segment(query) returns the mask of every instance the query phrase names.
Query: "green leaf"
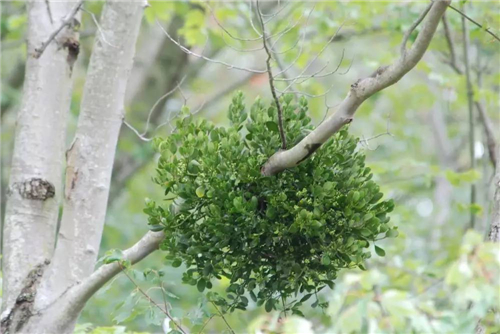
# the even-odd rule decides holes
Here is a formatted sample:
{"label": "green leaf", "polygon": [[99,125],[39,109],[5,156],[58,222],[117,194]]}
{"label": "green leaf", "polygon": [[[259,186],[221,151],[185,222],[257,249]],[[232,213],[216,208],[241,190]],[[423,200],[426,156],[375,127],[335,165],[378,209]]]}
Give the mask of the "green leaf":
{"label": "green leaf", "polygon": [[154,224],[156,225],[151,225],[150,224],[149,229],[154,232],[158,232],[164,230],[165,227],[164,226],[159,224]]}
{"label": "green leaf", "polygon": [[322,259],[321,260],[322,264],[325,265],[330,265],[331,261],[330,257],[327,255],[323,255]]}
{"label": "green leaf", "polygon": [[198,280],[197,284],[197,288],[199,292],[203,292],[204,291],[206,286],[206,282],[205,279],[202,278]]}
{"label": "green leaf", "polygon": [[205,195],[205,188],[202,186],[201,186],[196,189],[196,194],[199,198],[203,198]]}
{"label": "green leaf", "polygon": [[368,229],[362,229],[360,232],[362,236],[367,237],[371,236],[372,234],[372,232]]}
{"label": "green leaf", "polygon": [[272,299],[268,299],[265,304],[265,311],[269,313],[270,312],[271,312],[274,306],[274,300]]}
{"label": "green leaf", "polygon": [[278,125],[274,122],[273,121],[269,121],[265,123],[267,124],[266,125],[267,129],[273,132],[274,132],[278,133],[279,131]]}
{"label": "green leaf", "polygon": [[398,236],[399,234],[398,230],[394,229],[391,229],[386,232],[386,237],[389,238],[394,238]]}
{"label": "green leaf", "polygon": [[385,253],[384,249],[381,248],[375,245],[375,251],[378,256],[383,257],[384,257],[386,253]]}
{"label": "green leaf", "polygon": [[303,296],[299,302],[302,303],[308,300],[313,294],[307,294]]}
{"label": "green leaf", "polygon": [[181,266],[182,262],[183,261],[179,258],[175,258],[177,259],[174,259],[172,263],[172,267],[176,268]]}

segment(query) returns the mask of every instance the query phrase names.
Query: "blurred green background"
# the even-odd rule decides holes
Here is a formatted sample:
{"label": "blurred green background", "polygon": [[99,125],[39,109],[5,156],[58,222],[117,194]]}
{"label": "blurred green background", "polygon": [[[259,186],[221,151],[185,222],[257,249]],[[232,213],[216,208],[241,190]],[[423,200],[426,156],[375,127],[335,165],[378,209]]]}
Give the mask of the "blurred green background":
{"label": "blurred green background", "polygon": [[[321,290],[320,299],[331,303],[328,309],[305,308],[306,319],[295,318],[279,319],[277,314],[267,314],[262,307],[233,313],[225,317],[237,333],[275,331],[293,333],[449,333],[471,333],[480,317],[491,332],[500,329],[498,315],[491,311],[499,308],[500,253],[497,245],[483,242],[490,224],[493,174],[482,118],[474,108],[475,168],[470,168],[468,114],[461,15],[449,9],[446,14],[450,40],[446,36],[441,23],[426,55],[416,68],[395,85],[372,97],[363,104],[350,127],[350,132],[361,139],[358,150],[363,150],[385,197],[394,199],[396,207],[391,216],[391,223],[399,227],[400,237],[379,242],[387,254],[383,258],[372,254],[367,271],[353,270],[342,272],[334,290]],[[185,103],[199,116],[220,124],[227,124],[226,113],[233,91],[241,89],[249,103],[257,97],[271,98],[266,74],[253,74],[187,55],[168,39],[158,24],[193,52],[242,67],[264,69],[266,56],[259,41],[240,41],[229,35],[255,39],[252,22],[256,22],[250,2],[177,2],[152,2],[146,10],[126,99],[126,120],[141,132],[145,129],[148,114],[159,98],[182,81],[181,88],[156,104],[147,136],[168,136],[170,124],[155,128],[171,119]],[[298,81],[289,89],[309,97],[311,116],[317,124],[340,103],[356,80],[397,59],[403,34],[426,6],[425,1],[404,4],[393,2],[331,2],[266,2],[262,4],[271,33],[277,34],[275,48],[283,52],[278,58],[290,77],[318,72],[327,73],[339,68],[335,74]],[[146,197],[162,202],[162,190],[152,182],[156,159],[150,143],[142,140],[126,127],[122,127],[117,151],[101,252],[127,248],[147,231],[146,216],[142,212]],[[1,2],[1,67],[2,215],[11,158],[16,115],[21,97],[26,53],[24,41],[27,24],[25,2]],[[111,333],[129,331],[161,333],[164,315],[148,302],[126,276],[120,275],[92,298],[82,313],[77,331]],[[140,287],[159,303],[163,303],[162,285],[173,314],[190,329],[198,323],[198,331],[207,318],[204,312],[213,312],[203,301],[203,295],[194,287],[180,284],[183,269],[166,266],[162,254],[157,252],[136,266],[130,275]],[[497,143],[499,139],[500,43],[482,29],[468,22],[468,32],[474,97],[484,108],[494,127]],[[69,146],[75,131],[87,66],[96,34],[102,34],[90,12],[98,19],[103,2],[85,2],[81,28],[81,51],[74,69],[74,88],[67,141]],[[466,2],[462,10],[498,35],[500,31],[500,5],[495,2]],[[222,318],[216,316],[204,327],[207,334],[228,331]],[[165,273],[160,279],[143,279],[142,270],[151,269]],[[477,202],[470,204],[470,189],[473,184],[477,190]],[[223,290],[229,282],[222,280],[214,289]],[[475,215],[475,226],[470,228],[470,213]],[[278,82],[278,89],[285,89],[286,84]]]}

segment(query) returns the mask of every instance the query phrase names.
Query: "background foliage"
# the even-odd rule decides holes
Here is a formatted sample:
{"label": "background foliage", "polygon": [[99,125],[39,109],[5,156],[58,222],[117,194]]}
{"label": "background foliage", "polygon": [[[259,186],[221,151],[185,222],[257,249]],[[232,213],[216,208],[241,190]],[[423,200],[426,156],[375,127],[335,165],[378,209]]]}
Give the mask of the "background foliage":
{"label": "background foliage", "polygon": [[[315,299],[304,300],[304,318],[290,316],[278,322],[279,313],[267,313],[249,300],[248,311],[237,311],[222,318],[210,302],[193,286],[182,284],[183,267],[173,269],[160,252],[117,278],[91,299],[80,320],[79,333],[162,332],[165,315],[140,293],[138,286],[160,304],[169,303],[171,315],[195,332],[203,327],[206,333],[227,331],[226,320],[237,333],[265,329],[292,333],[333,332],[419,332],[471,332],[480,317],[492,331],[499,330],[499,321],[490,310],[499,308],[498,282],[500,260],[497,246],[482,241],[489,225],[492,171],[482,125],[476,115],[476,168],[471,170],[467,146],[468,118],[465,76],[451,69],[448,44],[441,25],[423,61],[399,83],[364,102],[349,130],[350,134],[361,139],[355,148],[364,154],[381,192],[396,204],[390,222],[399,227],[400,237],[376,243],[386,252],[386,257],[373,257],[367,263],[366,271],[357,270],[341,271],[333,291],[324,288],[318,295],[319,303],[330,302],[326,310],[309,307]],[[159,2],[146,10],[128,95],[126,120],[139,129],[144,129],[149,110],[160,97],[173,88],[186,75],[181,88],[157,105],[147,134],[167,137],[175,124],[151,131],[158,125],[176,115],[184,105],[190,106],[197,119],[208,119],[219,126],[228,125],[227,110],[234,90],[241,89],[249,102],[261,95],[265,101],[271,100],[266,75],[241,72],[188,56],[167,39],[156,23],[155,19],[193,50],[217,59],[251,68],[262,68],[265,60],[263,51],[239,52],[234,49],[258,48],[260,43],[238,41],[223,35],[209,8],[203,3]],[[292,72],[299,75],[343,23],[341,30],[308,73],[312,73],[326,65],[331,71],[346,54],[337,74],[294,84],[294,89],[315,96],[327,92],[325,96],[309,97],[309,109],[313,124],[318,124],[327,112],[332,112],[355,80],[396,59],[402,35],[424,8],[424,3],[401,4],[388,2],[363,3],[319,2],[314,5],[298,3],[291,5],[274,22],[274,31],[283,30],[296,20],[300,23],[280,39],[280,49],[290,51],[281,56],[286,65],[297,59]],[[147,230],[143,198],[161,203],[165,192],[152,182],[157,161],[152,147],[123,126],[116,159],[107,221],[102,246],[103,262],[120,258],[120,252],[107,250],[126,248]],[[26,28],[24,2],[2,2],[1,38],[2,106],[2,193],[7,182],[16,112],[19,107],[26,49],[22,41]],[[469,24],[470,48],[475,99],[483,103],[497,130],[499,126],[499,44],[481,29]],[[95,34],[100,34],[90,14],[83,13],[80,55],[74,69],[75,83],[68,137],[74,133],[85,74]],[[243,38],[252,38],[248,3],[212,4],[214,15],[229,31]],[[467,14],[499,34],[500,6],[492,2],[465,3]],[[463,67],[463,45],[460,15],[448,10],[447,17],[451,30],[458,64]],[[84,6],[98,17],[103,3],[89,2]],[[223,279],[212,288],[220,294],[229,287],[230,281]],[[469,203],[469,189],[473,183],[478,189],[477,203]],[[469,212],[476,214],[476,226],[469,230]]]}

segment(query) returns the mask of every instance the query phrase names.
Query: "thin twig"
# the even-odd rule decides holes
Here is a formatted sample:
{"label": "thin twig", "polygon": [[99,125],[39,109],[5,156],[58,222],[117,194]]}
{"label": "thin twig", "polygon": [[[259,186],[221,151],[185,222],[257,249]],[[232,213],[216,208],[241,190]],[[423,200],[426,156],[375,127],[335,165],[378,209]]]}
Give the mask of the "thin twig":
{"label": "thin twig", "polygon": [[[495,171],[496,165],[496,159],[497,145],[494,134],[493,125],[490,118],[488,116],[483,105],[480,101],[475,101],[474,104],[479,114],[479,119],[481,120],[486,136],[487,143],[489,154],[490,159]],[[457,74],[462,75],[464,74],[456,62],[456,58],[454,48],[454,44],[453,39],[449,30],[447,20],[445,16],[443,18],[443,26],[445,29],[445,36],[447,40],[448,47],[450,51],[450,61],[445,61]],[[480,74],[478,80],[478,85],[481,86]]]}
{"label": "thin twig", "polygon": [[[304,47],[304,43],[306,35],[306,30],[309,23],[309,19],[314,9],[314,5],[313,7],[308,14],[306,21],[305,26],[303,29],[302,38],[301,36],[302,42],[300,43],[300,47],[296,57],[295,58],[286,68],[275,74],[275,78],[276,77],[285,73],[291,68],[295,65],[302,55],[302,54]],[[289,50],[285,51],[280,52],[280,54],[288,52]]]}
{"label": "thin twig", "polygon": [[297,77],[284,89],[282,94],[284,94],[296,81],[300,77],[304,75],[304,74],[309,68],[319,57],[326,49],[329,45],[334,39],[337,35],[343,26],[344,24],[343,22],[339,27],[335,33],[327,42],[323,47],[315,56],[305,67],[299,75],[298,77]]}
{"label": "thin twig", "polygon": [[54,23],[52,14],[50,6],[50,4],[49,0],[45,0],[46,7],[47,11],[51,24],[53,24]]}
{"label": "thin twig", "polygon": [[206,5],[209,9],[216,24],[228,35],[233,39],[239,41],[252,42],[259,41],[262,37],[258,32],[256,29],[255,31],[257,33],[258,37],[254,38],[242,38],[234,35],[226,29],[218,19],[216,16],[214,11],[212,7],[207,3],[206,4]]}
{"label": "thin twig", "polygon": [[226,319],[222,313],[217,307],[214,302],[211,302],[214,307],[221,317],[232,334],[235,334],[234,330],[232,328],[229,324]]}
{"label": "thin twig", "polygon": [[[474,117],[473,106],[474,100],[473,91],[470,74],[469,51],[469,34],[464,16],[461,17],[462,25],[462,30],[463,42],[464,62],[466,81],[467,99],[468,103],[469,131],[469,150],[470,168],[473,169],[475,168],[475,150],[474,121]],[[470,204],[473,205],[476,200],[476,187],[474,183],[472,183],[470,193]],[[470,219],[469,228],[474,228],[475,222],[475,213],[471,211],[470,215]]]}
{"label": "thin twig", "polygon": [[428,5],[406,32],[404,35],[403,40],[400,47],[401,57],[405,58],[406,52],[406,45],[409,38],[412,33],[416,28],[423,20],[430,10],[433,5],[433,4],[432,0]]}
{"label": "thin twig", "polygon": [[144,132],[140,135],[145,136],[147,133],[149,128],[151,117],[155,109],[158,105],[159,103],[172,94],[178,89],[180,89],[180,87],[183,83],[186,78],[186,76],[184,76],[176,85],[175,87],[160,97],[155,103],[150,110],[148,114],[146,125]]}
{"label": "thin twig", "polygon": [[159,287],[161,290],[163,300],[164,304],[165,310],[168,310],[168,308],[165,290],[163,286],[163,282],[160,278],[159,276]]}
{"label": "thin twig", "polygon": [[376,150],[379,146],[373,149],[369,147],[369,141],[376,139],[383,136],[388,135],[392,137],[395,135],[390,132],[390,119],[391,115],[390,113],[387,115],[386,130],[384,133],[380,133],[371,137],[367,138],[362,137],[364,138],[360,141],[360,144],[367,148],[367,149],[371,151]]}
{"label": "thin twig", "polygon": [[35,49],[33,56],[35,58],[39,58],[43,53],[47,47],[55,38],[60,32],[61,30],[67,26],[71,25],[74,17],[75,16],[82,5],[84,0],[79,0],[79,1],[75,6],[62,21],[60,26],[50,34],[46,41],[41,44],[40,48]]}
{"label": "thin twig", "polygon": [[103,42],[108,45],[114,48],[119,48],[115,45],[114,45],[107,40],[103,31],[94,13],[90,11],[83,7],[80,9],[90,15],[93,21],[96,26],[99,33]]}
{"label": "thin twig", "polygon": [[142,295],[153,305],[157,308],[169,318],[182,333],[187,334],[184,330],[172,317],[166,308],[165,310],[158,304],[143,290],[141,288],[130,276],[127,272],[125,267],[120,263],[120,268],[121,267],[122,271],[125,275],[131,282]]}
{"label": "thin twig", "polygon": [[475,106],[479,113],[480,119],[483,124],[484,129],[485,133],[489,156],[491,162],[494,170],[496,170],[497,160],[497,143],[495,139],[494,132],[495,134],[494,126],[485,109],[479,101],[475,101]]}
{"label": "thin twig", "polygon": [[190,50],[182,45],[177,41],[171,37],[158,20],[155,20],[157,24],[164,33],[169,39],[169,40],[175,44],[184,52],[189,55],[199,58],[203,59],[210,62],[226,66],[229,69],[235,69],[253,73],[256,73],[263,74],[268,72],[265,70],[260,70],[252,69],[241,67],[207,57],[206,56],[195,53]]}
{"label": "thin twig", "polygon": [[213,318],[216,315],[211,315],[203,325],[199,332],[198,333],[198,334],[202,334],[202,332],[204,329]]}
{"label": "thin twig", "polygon": [[450,59],[449,63],[452,68],[459,74],[462,74],[462,71],[457,64],[456,55],[455,49],[451,32],[448,22],[447,18],[446,13],[444,14],[442,18],[444,33],[450,53]]}
{"label": "thin twig", "polygon": [[259,6],[259,0],[256,1],[257,12],[261,25],[263,38],[262,39],[264,48],[268,56],[266,60],[267,71],[269,79],[269,83],[272,95],[275,101],[277,109],[278,117],[278,124],[280,136],[282,144],[282,149],[286,150],[287,147],[286,142],[286,138],[284,130],[282,109],[274,86],[274,78],[272,73],[271,64],[272,56],[267,44],[266,35],[266,31],[264,22],[261,13]]}
{"label": "thin twig", "polygon": [[458,9],[451,5],[449,5],[449,7],[458,13],[464,18],[471,22],[480,28],[484,30],[489,34],[495,39],[500,42],[500,38],[489,29],[491,28],[486,28],[486,29],[480,24],[476,21],[468,16],[464,13]]}
{"label": "thin twig", "polygon": [[[340,60],[337,65],[337,67],[333,70],[329,72],[325,73],[320,73],[322,72],[328,67],[329,63],[328,61],[322,68],[311,74],[307,75],[301,75],[297,76],[292,79],[282,78],[278,78],[274,80],[276,81],[290,81],[294,80],[305,79],[297,84],[301,84],[308,80],[309,80],[313,78],[321,78],[333,75],[333,74],[337,73],[337,72],[342,64],[345,54],[345,49],[343,49],[342,52]],[[351,60],[350,64],[347,70],[344,72],[339,73],[341,75],[345,75],[350,69],[351,68],[354,57],[352,57]]]}

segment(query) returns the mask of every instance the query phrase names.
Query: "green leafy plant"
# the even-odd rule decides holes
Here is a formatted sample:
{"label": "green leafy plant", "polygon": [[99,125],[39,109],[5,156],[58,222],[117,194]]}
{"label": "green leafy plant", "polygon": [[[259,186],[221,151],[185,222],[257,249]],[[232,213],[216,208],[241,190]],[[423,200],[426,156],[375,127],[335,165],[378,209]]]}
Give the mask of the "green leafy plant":
{"label": "green leafy plant", "polygon": [[[333,288],[338,271],[343,268],[363,268],[364,259],[370,258],[369,243],[385,237],[397,236],[397,229],[388,227],[388,214],[394,207],[393,201],[381,201],[383,196],[364,162],[365,156],[356,149],[358,141],[344,129],[338,133],[311,157],[298,166],[273,177],[261,176],[260,167],[280,144],[275,106],[266,107],[258,98],[247,114],[241,92],[234,96],[229,109],[230,127],[217,127],[204,120],[194,120],[191,115],[179,118],[174,132],[166,139],[155,138],[154,145],[160,155],[155,182],[165,189],[166,201],[171,201],[171,205],[162,205],[148,199],[145,211],[148,215],[151,230],[166,232],[161,249],[168,252],[167,258],[175,268],[183,264],[187,267],[183,275],[183,282],[196,286],[200,292],[212,288],[212,280],[225,277],[231,280],[225,297],[210,291],[206,297],[225,312],[246,308],[250,298],[268,311],[279,308],[301,314],[299,306],[326,286]],[[294,143],[304,137],[312,128],[306,98],[295,104],[292,95],[281,98],[287,142]],[[386,252],[377,247],[377,254],[383,256]],[[322,306],[317,299],[312,306]]]}

